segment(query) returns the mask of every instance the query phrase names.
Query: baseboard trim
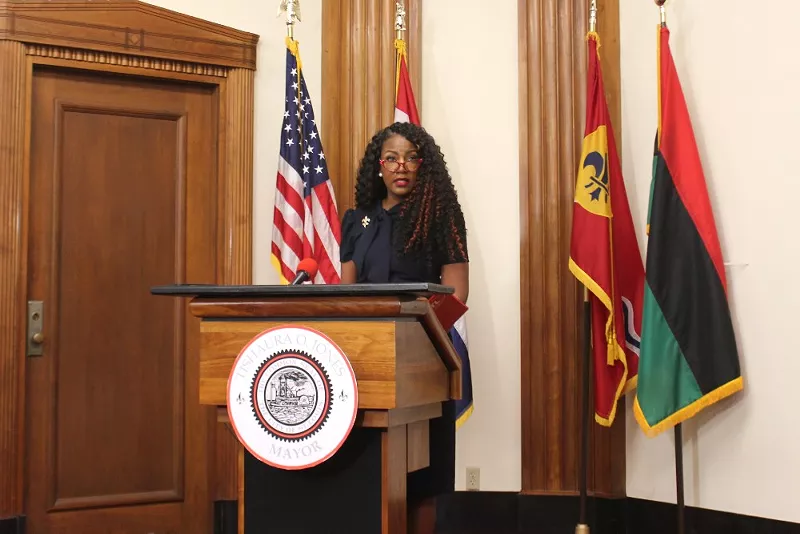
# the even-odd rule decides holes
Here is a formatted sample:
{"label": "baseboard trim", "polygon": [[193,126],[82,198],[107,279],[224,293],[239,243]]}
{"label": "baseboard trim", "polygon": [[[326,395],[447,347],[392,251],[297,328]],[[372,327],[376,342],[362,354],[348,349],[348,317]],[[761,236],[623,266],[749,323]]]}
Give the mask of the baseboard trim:
{"label": "baseboard trim", "polygon": [[[559,534],[574,532],[579,512],[579,498],[575,496],[553,496],[531,495],[508,492],[457,492],[440,499],[437,506],[437,533],[446,534]],[[676,505],[632,498],[613,499],[589,497],[588,520],[592,534],[673,534],[677,532]],[[697,508],[687,507],[686,512],[686,534],[800,534],[800,524]]]}
{"label": "baseboard trim", "polygon": [[[704,534],[709,533],[732,534],[800,534],[800,524],[700,508],[687,507],[685,511],[686,534]],[[629,533],[644,532],[655,534],[672,534],[677,532],[677,507],[673,504],[628,498],[626,519],[636,530],[628,530]]]}
{"label": "baseboard trim", "polygon": [[4,518],[0,518],[0,534],[25,534],[25,516],[16,516],[18,517]]}

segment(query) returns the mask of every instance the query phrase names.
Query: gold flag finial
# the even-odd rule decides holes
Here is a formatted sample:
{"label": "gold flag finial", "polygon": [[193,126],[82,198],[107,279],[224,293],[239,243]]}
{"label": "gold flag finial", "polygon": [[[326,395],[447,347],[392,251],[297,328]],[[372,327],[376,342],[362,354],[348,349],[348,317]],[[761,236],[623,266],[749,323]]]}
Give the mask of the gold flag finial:
{"label": "gold flag finial", "polygon": [[279,7],[278,16],[285,14],[286,19],[287,31],[289,38],[293,40],[294,39],[293,34],[294,24],[297,22],[301,22],[301,15],[300,11],[299,0],[282,0]]}
{"label": "gold flag finial", "polygon": [[597,0],[592,0],[590,7],[589,28],[589,32],[593,33],[596,32],[597,16]]}
{"label": "gold flag finial", "polygon": [[396,12],[395,21],[396,39],[403,39],[403,32],[407,30],[406,23],[406,11],[403,2],[398,1],[396,4]]}

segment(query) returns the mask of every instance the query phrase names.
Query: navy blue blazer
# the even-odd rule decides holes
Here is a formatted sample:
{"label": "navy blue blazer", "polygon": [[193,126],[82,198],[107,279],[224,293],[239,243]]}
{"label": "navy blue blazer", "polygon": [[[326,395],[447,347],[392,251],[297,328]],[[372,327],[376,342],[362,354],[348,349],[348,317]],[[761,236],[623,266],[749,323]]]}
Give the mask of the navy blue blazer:
{"label": "navy blue blazer", "polygon": [[387,211],[379,204],[368,210],[358,208],[347,210],[342,218],[342,236],[340,248],[340,258],[342,263],[353,260],[357,273],[357,283],[400,283],[421,282],[440,283],[441,277],[442,258],[436,258],[431,262],[427,262],[418,254],[399,254],[393,244],[393,234],[399,214],[400,204]]}

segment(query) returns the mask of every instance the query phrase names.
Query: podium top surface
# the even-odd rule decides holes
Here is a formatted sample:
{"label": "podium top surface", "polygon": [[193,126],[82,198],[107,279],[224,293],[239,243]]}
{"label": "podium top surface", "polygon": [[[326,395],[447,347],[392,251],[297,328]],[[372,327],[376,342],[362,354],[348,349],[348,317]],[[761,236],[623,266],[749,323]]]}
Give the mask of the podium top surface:
{"label": "podium top surface", "polygon": [[167,296],[201,298],[284,297],[303,297],[398,296],[402,295],[417,296],[430,296],[436,294],[451,294],[455,291],[452,287],[429,283],[399,283],[397,284],[362,284],[320,285],[306,284],[293,286],[289,285],[224,285],[202,284],[181,284],[158,286],[151,288],[151,294]]}

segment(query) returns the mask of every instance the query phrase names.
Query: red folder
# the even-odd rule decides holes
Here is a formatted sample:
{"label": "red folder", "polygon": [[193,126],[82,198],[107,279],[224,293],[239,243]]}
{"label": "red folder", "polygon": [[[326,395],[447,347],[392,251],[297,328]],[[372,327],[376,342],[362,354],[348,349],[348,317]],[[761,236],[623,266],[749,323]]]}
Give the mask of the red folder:
{"label": "red folder", "polygon": [[439,321],[445,330],[449,330],[459,318],[463,316],[469,308],[454,295],[446,295],[438,294],[430,297],[429,301]]}

